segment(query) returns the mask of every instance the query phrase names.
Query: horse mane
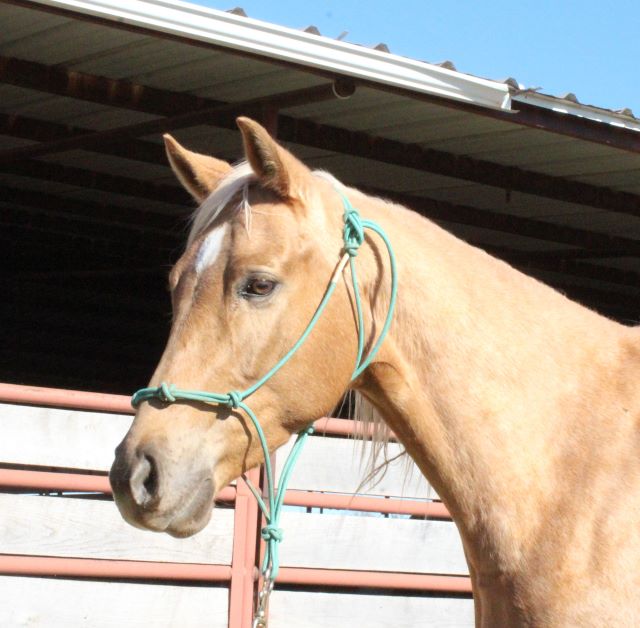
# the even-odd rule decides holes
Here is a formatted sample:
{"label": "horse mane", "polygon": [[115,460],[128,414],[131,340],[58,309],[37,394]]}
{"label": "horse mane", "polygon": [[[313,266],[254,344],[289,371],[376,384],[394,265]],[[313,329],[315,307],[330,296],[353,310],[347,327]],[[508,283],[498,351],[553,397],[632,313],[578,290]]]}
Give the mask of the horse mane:
{"label": "horse mane", "polygon": [[[347,393],[346,402],[349,416],[356,424],[355,437],[361,442],[360,453],[360,463],[365,475],[356,492],[360,491],[365,486],[373,487],[382,479],[388,464],[394,461],[396,457],[388,459],[388,446],[391,434],[390,430],[375,406],[359,392],[352,390]],[[217,187],[192,214],[187,241],[187,247],[216,220],[235,197],[240,197],[231,211],[244,211],[246,226],[249,231],[251,222],[251,207],[248,199],[249,187],[258,181],[257,177],[248,162],[242,161],[235,165],[231,171],[223,178]],[[337,189],[362,193],[346,186],[330,173],[321,170],[311,172],[314,176],[329,183]]]}

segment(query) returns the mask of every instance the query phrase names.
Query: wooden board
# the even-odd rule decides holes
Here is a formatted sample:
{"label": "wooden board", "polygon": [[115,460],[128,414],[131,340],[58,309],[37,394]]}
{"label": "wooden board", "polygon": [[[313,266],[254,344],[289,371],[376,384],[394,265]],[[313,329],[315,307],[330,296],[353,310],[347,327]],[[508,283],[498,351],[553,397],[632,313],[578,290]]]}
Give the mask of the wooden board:
{"label": "wooden board", "polygon": [[313,514],[283,511],[281,527],[284,531],[284,540],[281,545],[281,564],[286,566],[446,574],[467,575],[468,569],[456,526],[452,522],[432,521],[331,514]]}
{"label": "wooden board", "polygon": [[384,595],[352,594],[277,590],[271,595],[269,628],[360,628],[415,628],[419,627],[440,628],[472,628],[474,624],[473,601],[469,599],[449,598],[389,596]]}
{"label": "wooden board", "polygon": [[[307,441],[294,470],[289,484],[289,488],[354,494],[366,475],[366,465],[361,462],[360,455],[362,443],[351,438],[325,438],[321,436],[311,436]],[[415,465],[406,455],[390,464],[376,485],[365,484],[359,493],[410,498],[437,498],[435,491],[426,481]],[[276,453],[276,466],[279,473],[293,443],[293,439]],[[392,458],[402,450],[398,443],[390,443],[388,447],[388,457]],[[366,448],[372,446],[365,443]]]}
{"label": "wooden board", "polygon": [[115,628],[226,628],[228,619],[228,589],[220,587],[202,587],[120,582],[110,582],[0,576],[0,625],[4,628]]}
{"label": "wooden board", "polygon": [[83,412],[75,410],[0,404],[0,462],[7,463],[108,471],[113,461],[115,448],[125,435],[132,421],[132,416],[89,412]]}
{"label": "wooden board", "polygon": [[123,520],[113,502],[75,498],[4,494],[0,494],[0,553],[85,558],[97,558],[192,563],[231,564],[234,510],[222,509],[215,510],[211,523],[199,534],[187,539],[177,539],[165,534],[159,534],[134,528]]}
{"label": "wooden board", "polygon": [[[5,463],[107,471],[112,463],[114,450],[128,430],[132,420],[132,416],[7,404],[0,404],[0,463]],[[360,443],[352,439],[315,436],[309,439],[291,478],[290,488],[353,494],[366,474],[365,466],[360,463]],[[437,498],[436,494],[413,464],[404,457],[390,464],[375,486],[365,485],[360,493],[411,498]],[[276,462],[278,470],[288,454],[289,444],[277,452]],[[399,444],[391,443],[389,447],[389,457],[395,456],[400,450]]]}

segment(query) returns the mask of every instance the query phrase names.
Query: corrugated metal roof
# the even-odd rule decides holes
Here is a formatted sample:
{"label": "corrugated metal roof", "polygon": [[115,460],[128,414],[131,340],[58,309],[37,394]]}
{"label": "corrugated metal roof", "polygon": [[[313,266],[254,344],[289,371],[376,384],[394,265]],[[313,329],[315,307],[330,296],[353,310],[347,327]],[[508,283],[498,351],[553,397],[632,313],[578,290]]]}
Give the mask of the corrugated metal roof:
{"label": "corrugated metal roof", "polygon": [[[503,256],[594,307],[625,320],[640,318],[640,207],[640,122],[629,115],[583,105],[571,97],[553,97],[525,90],[514,81],[489,81],[457,72],[451,63],[429,64],[323,37],[309,29],[303,33],[242,17],[168,1],[82,0],[46,0],[0,5],[0,205],[6,235],[0,234],[11,256],[16,280],[33,287],[31,308],[42,285],[29,279],[34,273],[59,272],[95,250],[95,264],[103,271],[121,263],[131,269],[166,266],[180,249],[182,236],[174,218],[187,216],[192,204],[180,191],[162,155],[160,132],[135,136],[136,151],[113,151],[109,144],[54,151],[32,158],[7,161],[8,151],[82,133],[121,129],[136,123],[166,119],[174,96],[230,103],[326,85],[333,79],[349,76],[357,88],[349,98],[335,98],[280,108],[280,137],[311,166],[326,169],[348,183],[412,202],[463,238]],[[179,140],[194,149],[232,160],[241,154],[239,133],[210,119],[173,130]],[[94,320],[101,319],[109,299],[126,304],[132,289],[166,307],[161,276],[141,285],[112,287]],[[161,247],[143,230],[148,221],[149,229],[168,234]],[[162,106],[144,100],[150,87],[162,94]],[[82,80],[95,78],[96,93],[83,93]],[[118,95],[132,82],[139,101]],[[24,75],[9,77],[9,63],[23,69]],[[29,130],[20,133],[11,123],[21,119]],[[95,323],[79,317],[89,329]],[[29,84],[29,72],[39,79]],[[57,81],[44,85],[57,72]],[[155,22],[149,8],[158,10]]]}

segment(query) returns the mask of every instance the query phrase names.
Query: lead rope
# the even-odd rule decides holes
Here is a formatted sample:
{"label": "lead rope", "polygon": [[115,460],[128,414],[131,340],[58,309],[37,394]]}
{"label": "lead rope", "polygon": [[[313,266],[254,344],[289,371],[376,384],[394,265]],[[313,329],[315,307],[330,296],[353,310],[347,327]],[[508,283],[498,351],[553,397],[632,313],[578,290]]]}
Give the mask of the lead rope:
{"label": "lead rope", "polygon": [[[343,193],[339,191],[344,207],[343,254],[334,272],[323,297],[309,323],[296,343],[266,374],[250,387],[242,391],[232,391],[225,394],[202,391],[183,390],[165,382],[156,387],[142,388],[133,394],[131,404],[135,407],[148,400],[158,399],[165,403],[173,403],[179,400],[199,401],[212,404],[225,405],[235,410],[240,409],[244,411],[253,424],[263,451],[267,489],[266,502],[248,479],[242,476],[255,498],[266,522],[260,533],[267,546],[261,569],[263,585],[259,594],[253,628],[267,628],[266,613],[269,597],[279,570],[279,544],[283,538],[283,531],[279,524],[285,493],[291,474],[305,442],[314,429],[311,425],[300,431],[283,467],[277,492],[266,438],[257,417],[244,400],[261,387],[286,364],[306,340],[323,312],[336,287],[345,267],[349,262],[357,317],[358,341],[356,365],[351,377],[351,382],[362,373],[375,357],[390,327],[397,296],[397,271],[395,257],[389,238],[377,223],[362,218]],[[373,231],[383,240],[389,256],[391,276],[390,299],[386,318],[379,336],[365,359],[363,357],[365,340],[363,312],[356,271],[355,258],[365,238],[365,229]]]}

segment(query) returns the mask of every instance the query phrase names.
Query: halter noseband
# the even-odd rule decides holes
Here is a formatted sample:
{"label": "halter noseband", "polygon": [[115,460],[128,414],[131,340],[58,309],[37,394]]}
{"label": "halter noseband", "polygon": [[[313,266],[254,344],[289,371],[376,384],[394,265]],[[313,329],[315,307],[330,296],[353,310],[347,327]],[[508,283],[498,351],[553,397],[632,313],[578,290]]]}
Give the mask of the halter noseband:
{"label": "halter noseband", "polygon": [[[356,365],[351,377],[351,382],[364,371],[376,355],[390,327],[397,296],[397,273],[395,257],[390,241],[384,230],[375,222],[363,219],[344,194],[338,190],[344,206],[343,255],[338,263],[322,299],[307,326],[298,340],[286,354],[258,381],[244,391],[232,391],[225,394],[201,391],[179,389],[173,384],[162,383],[158,386],[139,389],[132,397],[132,405],[136,407],[146,400],[158,399],[165,403],[173,403],[180,400],[188,400],[223,405],[244,411],[255,427],[264,455],[265,473],[267,481],[267,505],[260,494],[248,480],[244,478],[257,501],[266,521],[261,531],[262,538],[266,541],[266,550],[261,570],[267,587],[262,591],[270,591],[279,569],[278,543],[283,539],[283,532],[279,525],[280,516],[287,485],[292,471],[306,438],[313,432],[313,427],[309,426],[300,432],[283,467],[277,492],[274,487],[274,479],[267,442],[261,426],[255,414],[244,401],[268,381],[293,357],[312,331],[333,293],[345,267],[349,262],[357,316],[358,342]],[[367,356],[363,359],[364,343],[364,319],[356,272],[355,261],[359,248],[364,242],[366,229],[373,231],[383,240],[389,256],[391,275],[391,291],[387,315],[380,334]],[[264,619],[264,608],[261,603],[258,610],[263,612],[257,619]]]}

